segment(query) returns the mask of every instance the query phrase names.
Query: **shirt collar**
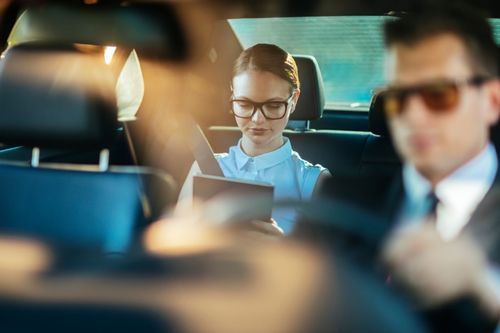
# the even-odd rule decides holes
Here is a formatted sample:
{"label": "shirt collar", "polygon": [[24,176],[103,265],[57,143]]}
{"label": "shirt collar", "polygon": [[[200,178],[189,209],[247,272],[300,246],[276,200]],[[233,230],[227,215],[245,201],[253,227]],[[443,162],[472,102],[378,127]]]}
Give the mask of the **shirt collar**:
{"label": "shirt collar", "polygon": [[[495,178],[498,166],[497,154],[492,144],[488,144],[480,153],[437,184],[435,190],[435,194],[443,204],[461,211],[467,211],[473,209],[482,199],[493,183]],[[422,202],[431,190],[431,183],[425,178],[411,164],[405,164],[403,171],[403,181],[405,190],[408,200],[415,203]]]}
{"label": "shirt collar", "polygon": [[288,138],[284,137],[284,144],[279,148],[273,151],[263,154],[256,156],[248,156],[241,148],[241,138],[237,145],[230,148],[230,154],[234,154],[237,166],[239,170],[243,169],[246,165],[250,163],[254,163],[256,170],[259,170],[268,168],[278,164],[289,158],[292,154],[292,148],[290,142]]}

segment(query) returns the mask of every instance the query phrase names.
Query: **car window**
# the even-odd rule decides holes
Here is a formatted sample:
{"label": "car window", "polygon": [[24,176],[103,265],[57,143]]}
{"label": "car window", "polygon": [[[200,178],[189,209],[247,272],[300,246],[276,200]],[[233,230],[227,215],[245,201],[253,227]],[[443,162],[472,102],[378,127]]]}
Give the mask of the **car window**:
{"label": "car window", "polygon": [[[386,20],[394,18],[383,16],[340,16],[336,17],[303,17],[281,18],[235,19],[228,21],[244,49],[257,43],[273,43],[279,45],[292,54],[305,54],[315,56],[319,64],[322,74],[325,88],[326,108],[342,110],[368,110],[373,91],[384,84],[383,65],[383,54],[382,23]],[[492,19],[496,39],[500,44],[500,19]]]}

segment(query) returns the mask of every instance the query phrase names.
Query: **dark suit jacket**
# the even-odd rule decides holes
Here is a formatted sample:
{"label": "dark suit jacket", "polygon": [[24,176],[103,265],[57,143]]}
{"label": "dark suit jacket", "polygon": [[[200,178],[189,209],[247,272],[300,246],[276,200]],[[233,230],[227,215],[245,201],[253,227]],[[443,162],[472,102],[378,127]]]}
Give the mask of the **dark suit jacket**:
{"label": "dark suit jacket", "polygon": [[[483,247],[485,251],[493,262],[500,264],[500,172],[497,171],[492,187],[488,191],[486,195],[476,208],[473,213],[469,221],[461,232],[471,234],[474,238],[478,240],[478,244]],[[385,213],[389,224],[394,224],[396,220],[398,211],[402,204],[405,197],[401,173],[400,172],[391,185],[390,191],[386,199]]]}
{"label": "dark suit jacket", "polygon": [[[396,222],[397,217],[405,198],[405,192],[403,186],[402,173],[398,172],[394,179],[382,178],[365,178],[361,177],[353,178],[344,177],[340,178],[333,177],[325,181],[319,191],[319,196],[331,205],[345,204],[357,211],[357,216],[364,212],[362,216],[370,220],[358,221],[350,219],[350,223],[356,223],[359,233],[368,228],[377,228],[377,232],[372,233],[373,238],[366,241],[367,250],[373,255],[373,247],[380,247]],[[485,250],[491,260],[500,264],[500,172],[497,172],[493,185],[475,210],[470,220],[465,227],[462,232],[471,234]],[[295,233],[300,237],[304,236],[325,243],[333,237],[338,238],[338,225],[344,222],[339,220],[346,218],[346,214],[329,213],[326,219],[319,221],[311,221],[306,216],[299,224]],[[355,237],[356,229],[350,237]],[[345,233],[339,236],[344,237]]]}
{"label": "dark suit jacket", "polygon": [[[334,209],[326,214],[320,215],[320,221],[304,218],[298,225],[295,231],[296,236],[325,246],[337,252],[341,252],[368,267],[374,267],[376,271],[380,268],[376,263],[379,256],[379,252],[386,238],[396,222],[398,214],[405,198],[405,192],[403,186],[402,173],[398,172],[397,176],[393,179],[373,178],[347,178],[333,177],[325,181],[319,193],[319,197],[327,200],[331,206],[342,207],[346,202],[351,209],[356,210],[355,215],[344,212],[336,214]],[[500,264],[500,172],[497,173],[494,183],[476,209],[462,232],[472,234],[494,263]],[[494,330],[496,323],[485,316],[475,302],[465,296],[464,298],[443,305],[424,314],[433,331],[476,332],[488,332]],[[357,227],[346,230],[342,226],[346,218]],[[376,229],[376,232],[366,233],[367,228]]]}

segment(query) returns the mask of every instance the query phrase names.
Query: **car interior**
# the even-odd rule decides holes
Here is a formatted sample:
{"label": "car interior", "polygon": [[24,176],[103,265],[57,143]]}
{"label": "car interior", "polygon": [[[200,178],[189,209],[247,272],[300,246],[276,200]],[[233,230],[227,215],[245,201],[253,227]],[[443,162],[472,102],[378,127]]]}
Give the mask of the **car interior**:
{"label": "car interior", "polygon": [[[356,51],[349,41],[357,39],[363,17],[378,23],[389,20],[418,5],[418,1],[312,1],[276,0],[263,2],[212,0],[174,1],[10,1],[0,1],[0,239],[28,239],[44,245],[54,258],[48,266],[33,273],[10,263],[37,257],[0,244],[0,285],[0,331],[11,332],[111,332],[402,332],[429,332],[406,300],[388,292],[358,267],[336,255],[328,256],[301,246],[269,244],[252,248],[243,242],[227,240],[225,231],[217,231],[212,242],[200,233],[171,232],[171,246],[165,257],[151,252],[148,233],[158,220],[173,218],[181,185],[197,157],[193,150],[205,139],[214,153],[225,153],[242,135],[229,111],[231,64],[255,40],[272,43],[281,34],[298,47],[290,50],[297,64],[301,83],[301,96],[284,132],[300,157],[329,169],[340,190],[356,192],[366,179],[376,179],[381,189],[386,189],[402,165],[392,143],[378,89],[383,85],[382,72],[370,71],[375,61],[366,66],[373,77],[369,80],[350,78],[362,72],[349,71],[356,66],[348,57],[365,60],[383,56],[372,46]],[[288,31],[293,24],[311,25],[311,31],[325,29],[312,23],[329,19],[344,30],[344,45],[329,46],[318,41],[305,45],[310,36]],[[286,202],[282,205],[303,205],[302,212],[327,224],[329,214],[354,215],[350,207],[317,201],[306,204]],[[500,41],[500,20],[493,1],[476,1],[474,5],[489,12],[498,45]],[[362,81],[370,81],[352,95],[362,96],[357,100],[336,100],[331,97],[344,91],[334,85],[356,85]],[[379,230],[373,217],[373,229],[365,232],[344,224],[334,228],[370,241]],[[345,63],[327,68],[324,61],[336,53],[347,52]],[[366,24],[366,37],[381,45],[380,31]],[[491,132],[493,144],[500,149],[500,129],[496,125]],[[120,118],[124,103],[131,103],[132,113]],[[124,74],[132,85],[121,88],[117,83]],[[339,264],[333,268],[320,268],[318,261]],[[347,75],[334,80],[331,67]],[[273,264],[272,257],[283,262],[282,269]],[[31,274],[28,280],[16,278],[20,274]],[[195,246],[181,244],[189,237]]]}

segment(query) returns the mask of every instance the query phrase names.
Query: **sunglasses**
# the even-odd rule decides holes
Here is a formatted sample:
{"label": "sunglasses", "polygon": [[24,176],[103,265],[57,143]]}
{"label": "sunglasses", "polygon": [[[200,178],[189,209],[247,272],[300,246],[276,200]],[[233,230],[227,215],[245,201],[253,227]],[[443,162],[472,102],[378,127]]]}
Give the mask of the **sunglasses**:
{"label": "sunglasses", "polygon": [[460,88],[464,86],[479,86],[490,79],[483,76],[476,76],[469,79],[456,81],[450,80],[441,80],[413,86],[403,87],[390,87],[382,91],[380,95],[385,112],[391,117],[399,116],[404,112],[408,98],[413,95],[418,95],[429,110],[436,114],[449,112],[457,106],[460,98]]}

